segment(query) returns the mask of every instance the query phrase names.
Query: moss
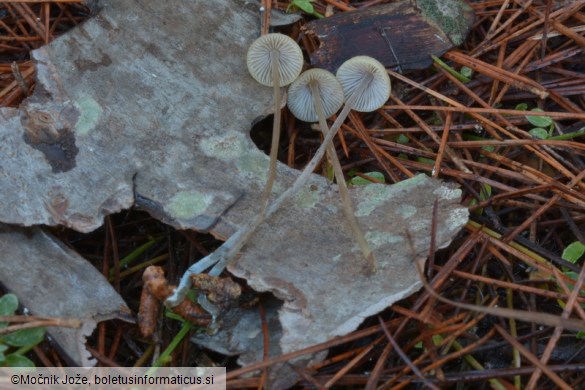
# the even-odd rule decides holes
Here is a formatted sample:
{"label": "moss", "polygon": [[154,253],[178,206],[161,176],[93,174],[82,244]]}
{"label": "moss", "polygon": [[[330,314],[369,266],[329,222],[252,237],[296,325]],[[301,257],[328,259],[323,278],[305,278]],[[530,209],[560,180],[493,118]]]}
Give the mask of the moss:
{"label": "moss", "polygon": [[417,7],[421,10],[423,18],[429,23],[445,33],[455,45],[459,45],[463,43],[467,32],[471,26],[467,25],[469,21],[467,17],[472,11],[468,4],[461,0],[417,0]]}
{"label": "moss", "polygon": [[213,195],[207,194],[197,191],[184,191],[176,194],[171,198],[165,211],[174,219],[187,219],[196,217],[206,211],[206,210],[213,201]]}

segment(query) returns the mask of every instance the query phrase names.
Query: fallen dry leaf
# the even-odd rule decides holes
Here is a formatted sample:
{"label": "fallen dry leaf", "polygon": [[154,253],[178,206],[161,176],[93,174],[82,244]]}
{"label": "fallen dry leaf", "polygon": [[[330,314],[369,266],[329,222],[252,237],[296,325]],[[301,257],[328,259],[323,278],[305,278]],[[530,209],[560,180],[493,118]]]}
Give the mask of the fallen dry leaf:
{"label": "fallen dry leaf", "polygon": [[20,303],[30,314],[42,317],[64,317],[80,319],[83,325],[80,329],[57,327],[48,327],[48,332],[60,347],[70,364],[83,367],[93,366],[96,362],[85,348],[85,338],[92,333],[98,322],[116,318],[128,321],[133,321],[130,310],[124,301],[107,280],[88,262],[47,232],[39,228],[25,229],[0,224],[0,270],[0,283],[4,289],[17,295]]}

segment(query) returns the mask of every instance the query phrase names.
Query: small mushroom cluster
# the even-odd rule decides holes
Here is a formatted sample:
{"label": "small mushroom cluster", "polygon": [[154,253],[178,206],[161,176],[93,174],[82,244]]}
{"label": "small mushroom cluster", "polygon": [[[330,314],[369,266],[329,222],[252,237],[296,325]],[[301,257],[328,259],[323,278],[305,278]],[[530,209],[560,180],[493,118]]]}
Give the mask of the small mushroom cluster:
{"label": "small mushroom cluster", "polygon": [[[275,33],[261,36],[249,48],[247,61],[248,69],[253,78],[264,85],[274,86],[275,104],[272,145],[270,157],[271,162],[268,177],[261,200],[260,216],[264,218],[275,177],[276,163],[276,155],[280,131],[280,95],[279,88],[290,83],[288,94],[288,108],[295,117],[305,122],[318,122],[325,139],[323,145],[333,168],[340,193],[343,211],[363,254],[367,261],[369,272],[376,272],[376,261],[355,216],[348,189],[341,166],[331,141],[352,109],[361,112],[373,111],[380,107],[388,100],[391,88],[389,77],[383,65],[372,57],[358,56],[350,59],[341,65],[337,72],[336,76],[322,69],[310,69],[299,75],[303,62],[302,53],[296,42],[282,34]],[[345,101],[344,106],[330,130],[325,120],[338,111]],[[304,171],[315,169],[309,163]],[[291,189],[300,187],[295,183]],[[319,161],[323,155],[315,156]],[[304,177],[301,173],[297,181]]]}
{"label": "small mushroom cluster", "polygon": [[[303,63],[302,51],[295,41],[282,34],[268,34],[260,37],[250,46],[247,56],[247,66],[253,78],[264,85],[273,87],[275,106],[269,173],[262,196],[259,213],[235,233],[216,250],[190,267],[183,275],[179,284],[172,295],[165,300],[166,304],[173,307],[181,303],[191,285],[190,279],[191,275],[200,273],[211,267],[208,275],[217,276],[233,260],[261,223],[277,211],[283,203],[289,200],[306,184],[315,168],[327,152],[333,167],[340,193],[343,211],[367,263],[365,269],[367,273],[374,273],[377,268],[377,263],[354,214],[349,192],[332,141],[351,110],[363,112],[372,111],[380,107],[388,100],[390,93],[390,79],[383,65],[373,58],[362,56],[358,56],[348,60],[340,66],[336,75],[321,69],[311,69],[301,74]],[[269,204],[276,173],[277,152],[280,132],[281,93],[280,88],[289,85],[288,108],[298,119],[309,122],[318,122],[325,139],[312,158],[290,188]],[[343,108],[329,129],[325,120],[340,109],[345,101]]]}

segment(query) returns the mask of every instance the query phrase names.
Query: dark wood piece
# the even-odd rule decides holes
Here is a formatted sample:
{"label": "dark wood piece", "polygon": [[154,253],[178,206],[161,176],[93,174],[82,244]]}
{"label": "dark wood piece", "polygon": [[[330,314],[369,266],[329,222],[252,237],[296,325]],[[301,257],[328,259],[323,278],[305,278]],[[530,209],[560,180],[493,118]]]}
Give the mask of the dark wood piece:
{"label": "dark wood piece", "polygon": [[310,22],[305,27],[305,33],[318,39],[318,49],[310,55],[312,65],[335,72],[342,63],[353,56],[366,55],[377,59],[387,67],[401,72],[410,69],[425,69],[432,64],[431,54],[438,56],[463,42],[472,25],[474,18],[473,10],[462,0],[420,0],[416,1],[403,1],[340,14]]}

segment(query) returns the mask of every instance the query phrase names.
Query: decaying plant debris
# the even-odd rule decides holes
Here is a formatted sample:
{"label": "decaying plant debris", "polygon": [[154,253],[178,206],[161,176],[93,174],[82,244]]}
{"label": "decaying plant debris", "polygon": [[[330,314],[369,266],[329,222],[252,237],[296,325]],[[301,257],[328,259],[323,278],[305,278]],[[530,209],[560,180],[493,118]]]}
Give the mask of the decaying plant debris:
{"label": "decaying plant debris", "polygon": [[[585,243],[582,231],[585,218],[583,131],[585,121],[583,33],[578,29],[585,23],[584,1],[495,1],[470,2],[477,20],[466,42],[442,57],[450,68],[435,64],[432,69],[392,74],[395,90],[401,91],[372,116],[350,115],[336,146],[345,169],[359,176],[372,171],[382,172],[388,182],[399,182],[420,172],[459,183],[472,216],[463,233],[450,247],[431,255],[426,274],[434,291],[455,301],[548,313],[575,319],[585,319],[580,292],[584,275],[581,261],[569,262],[563,252],[573,242]],[[423,292],[393,305],[377,318],[366,322],[360,331],[228,373],[232,386],[259,386],[265,377],[246,378],[242,375],[330,348],[330,356],[322,362],[298,371],[305,384],[400,387],[424,381],[442,388],[459,382],[487,383],[495,387],[544,387],[577,388],[583,384],[583,341],[577,332],[482,315],[450,306]],[[62,234],[64,240],[74,242],[86,258],[119,256],[149,239],[141,230],[151,231],[156,222],[119,218],[108,228],[106,248],[95,248],[96,233],[80,241],[74,233]],[[175,232],[166,234],[156,249],[144,255],[144,261],[182,257],[187,263],[215,248],[205,236]],[[315,140],[305,125],[287,117],[289,165],[299,169],[307,160]],[[96,342],[95,355],[104,362],[126,362],[128,348],[121,338],[119,324],[104,325]],[[350,12],[358,3],[318,0],[312,4],[320,14]],[[23,61],[18,67],[29,89],[33,87],[33,66]],[[4,78],[14,94],[25,96],[11,69]],[[132,286],[137,276],[121,276],[118,269],[115,283]],[[174,362],[193,364],[185,355],[176,354]],[[0,95],[4,105],[17,105],[6,93]],[[302,46],[310,53],[313,48],[306,37],[301,37]],[[278,2],[270,6],[284,10],[290,2]],[[126,287],[128,292],[137,300],[137,287]],[[30,49],[14,44],[22,53]],[[474,72],[467,74],[461,67],[467,66]],[[544,113],[521,110],[540,108]],[[28,34],[39,38],[39,31]],[[184,351],[194,347],[185,343]]]}
{"label": "decaying plant debris", "polygon": [[[70,33],[32,53],[37,65],[37,90],[17,109],[4,109],[6,121],[0,132],[6,139],[5,152],[13,157],[0,166],[0,192],[6,200],[27,198],[16,208],[0,208],[1,219],[14,224],[61,224],[85,232],[101,225],[104,215],[134,204],[175,226],[230,237],[210,258],[222,252],[259,212],[258,195],[266,180],[266,156],[253,145],[247,134],[253,118],[268,110],[270,100],[248,73],[245,64],[246,52],[256,33],[256,14],[228,0],[219,0],[212,3],[184,3],[181,9],[170,3],[146,7],[131,0],[103,2],[100,12]],[[300,173],[280,164],[269,210],[289,193],[288,187],[301,189],[260,225],[237,260],[227,268],[256,291],[272,293],[284,302],[278,313],[282,336],[274,342],[281,352],[290,352],[354,331],[364,319],[421,288],[412,260],[416,254],[427,254],[430,243],[431,208],[435,199],[439,201],[439,220],[435,237],[437,246],[446,246],[468,220],[468,211],[460,205],[461,191],[453,184],[419,175],[391,186],[379,184],[355,187],[350,193],[360,223],[377,259],[377,269],[362,273],[365,264],[342,214],[335,187],[322,177],[312,175],[315,166]],[[144,278],[144,299],[155,304],[173,290],[169,285]],[[175,311],[203,326],[210,316],[174,301]],[[348,99],[328,137],[332,139],[349,109],[366,110]],[[375,107],[387,102],[390,81],[381,64],[374,77],[383,79],[384,92]],[[140,310],[143,334],[151,334],[153,317]],[[415,250],[404,244],[407,232],[412,236]],[[256,344],[256,359],[249,363],[261,360],[262,344]],[[282,374],[273,370],[269,378],[282,378]],[[191,279],[186,273],[177,290]],[[197,28],[199,40],[192,41],[193,29]],[[231,115],[219,115],[229,106]],[[283,387],[294,382],[290,381],[273,385]],[[170,39],[177,44],[168,46],[165,42]],[[173,17],[175,24],[162,22]]]}

